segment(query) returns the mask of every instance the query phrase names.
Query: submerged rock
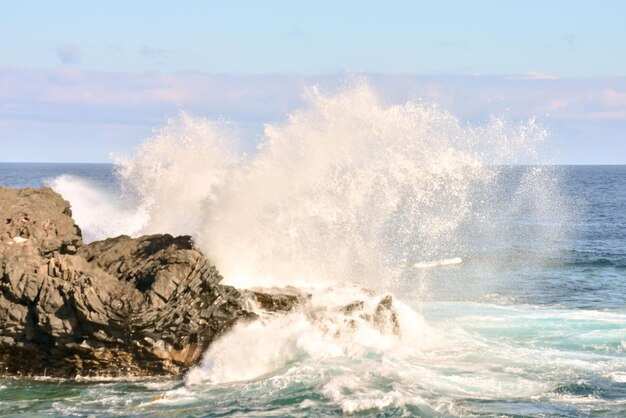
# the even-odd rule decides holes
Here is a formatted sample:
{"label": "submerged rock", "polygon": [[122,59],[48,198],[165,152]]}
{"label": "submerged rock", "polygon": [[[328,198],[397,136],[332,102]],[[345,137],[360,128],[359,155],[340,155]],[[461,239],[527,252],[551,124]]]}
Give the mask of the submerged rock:
{"label": "submerged rock", "polygon": [[282,313],[286,313],[304,305],[311,298],[310,294],[304,293],[300,290],[292,287],[287,287],[283,288],[274,288],[252,289],[241,291],[246,307],[253,311],[261,310],[269,314]]}
{"label": "submerged rock", "polygon": [[18,190],[0,187],[0,335],[0,374],[70,377],[78,375],[148,375],[181,373],[196,363],[211,342],[240,319],[255,317],[243,308],[241,295],[236,289],[219,284],[221,277],[217,271],[193,245],[189,236],[156,235],[133,238],[123,236],[83,245],[80,228],[72,221],[69,203],[49,188]]}

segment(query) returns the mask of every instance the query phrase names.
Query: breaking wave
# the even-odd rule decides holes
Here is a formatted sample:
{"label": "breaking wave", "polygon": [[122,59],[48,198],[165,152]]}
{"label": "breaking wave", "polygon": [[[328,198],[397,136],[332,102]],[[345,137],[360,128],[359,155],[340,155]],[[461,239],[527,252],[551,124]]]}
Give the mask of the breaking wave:
{"label": "breaking wave", "polygon": [[[532,120],[516,124],[495,117],[480,125],[465,124],[440,107],[410,102],[395,104],[384,103],[365,81],[356,81],[341,91],[327,95],[314,87],[305,92],[306,106],[290,114],[286,121],[265,125],[265,133],[253,156],[238,152],[236,130],[229,122],[207,120],[182,114],[141,145],[131,156],[117,159],[118,173],[126,192],[139,198],[144,223],[135,233],[164,232],[189,234],[219,268],[229,283],[241,286],[286,285],[322,286],[339,281],[348,281],[379,289],[389,289],[424,260],[454,260],[483,241],[480,236],[536,240],[539,254],[564,233],[563,213],[556,175],[535,167],[524,170],[506,202],[495,191],[502,165],[532,161],[537,147],[544,141],[547,133]],[[511,211],[551,218],[551,226],[543,231],[511,230],[511,225],[498,229],[497,218],[504,219]]]}

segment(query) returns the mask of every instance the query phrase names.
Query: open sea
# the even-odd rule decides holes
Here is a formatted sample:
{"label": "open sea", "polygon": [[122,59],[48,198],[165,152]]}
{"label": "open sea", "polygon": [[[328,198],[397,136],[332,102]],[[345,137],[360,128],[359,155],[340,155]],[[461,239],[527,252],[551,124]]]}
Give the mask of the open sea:
{"label": "open sea", "polygon": [[[540,155],[546,133],[531,120],[517,125],[495,118],[481,126],[467,125],[439,108],[416,103],[385,105],[368,86],[360,85],[330,96],[312,90],[307,105],[279,123],[268,124],[255,154],[240,153],[228,124],[180,115],[116,164],[0,164],[0,185],[12,187],[51,187],[67,199],[87,242],[115,235],[157,233],[188,234],[223,275],[225,283],[241,287],[297,287],[312,295],[310,305],[281,316],[263,315],[261,320],[237,326],[214,343],[197,366],[181,377],[98,379],[79,377],[73,380],[0,378],[0,416],[93,417],[317,417],[321,416],[522,417],[626,417],[626,166],[560,166],[519,164]],[[371,324],[372,311],[384,295],[391,295],[398,325],[394,330]],[[361,301],[361,314],[355,315],[342,307]]]}
{"label": "open sea", "polygon": [[[496,239],[471,253],[467,252],[439,265],[422,265],[395,290],[404,304],[420,317],[408,326],[427,328],[417,331],[415,347],[380,348],[363,345],[324,356],[296,346],[312,342],[290,341],[280,348],[260,334],[257,341],[282,352],[260,375],[238,381],[224,378],[187,385],[184,377],[116,380],[0,379],[0,416],[319,416],[353,414],[360,416],[626,416],[626,166],[565,166],[550,169],[559,171],[561,192],[577,206],[577,214],[568,221],[569,234],[553,245],[558,247],[547,260],[529,257],[523,241],[506,243],[520,257],[508,254],[495,261],[484,252],[499,252],[503,244]],[[12,187],[38,187],[51,184],[62,175],[84,180],[109,191],[118,187],[112,164],[25,164],[0,163],[0,185]],[[514,177],[527,168],[507,167],[504,178]],[[251,350],[247,354],[261,356],[248,361],[265,362],[268,353]],[[506,222],[527,222],[527,219],[510,219]],[[409,291],[415,287],[424,290],[415,294]],[[285,334],[281,337],[290,340],[294,336]],[[530,224],[526,228],[542,227]]]}

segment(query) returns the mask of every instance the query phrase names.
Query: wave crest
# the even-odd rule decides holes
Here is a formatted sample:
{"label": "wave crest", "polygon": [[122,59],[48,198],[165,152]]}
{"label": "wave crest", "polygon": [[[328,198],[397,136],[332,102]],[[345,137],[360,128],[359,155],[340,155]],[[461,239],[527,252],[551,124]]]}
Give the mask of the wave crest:
{"label": "wave crest", "polygon": [[265,135],[253,156],[245,156],[233,147],[232,126],[225,122],[206,121],[183,114],[147,141],[130,158],[118,159],[119,173],[125,187],[142,197],[142,208],[150,215],[141,232],[191,233],[200,246],[218,266],[230,283],[246,286],[273,283],[311,283],[339,279],[359,282],[371,287],[386,287],[400,276],[407,265],[423,260],[448,258],[450,248],[457,240],[461,225],[476,217],[477,201],[488,199],[489,187],[499,171],[494,165],[513,161],[530,155],[547,134],[532,121],[514,126],[495,118],[483,126],[463,125],[451,114],[435,106],[409,102],[402,104],[384,104],[367,84],[361,81],[335,94],[324,94],[314,87],[306,92],[307,106],[291,114],[286,122],[265,125]]}

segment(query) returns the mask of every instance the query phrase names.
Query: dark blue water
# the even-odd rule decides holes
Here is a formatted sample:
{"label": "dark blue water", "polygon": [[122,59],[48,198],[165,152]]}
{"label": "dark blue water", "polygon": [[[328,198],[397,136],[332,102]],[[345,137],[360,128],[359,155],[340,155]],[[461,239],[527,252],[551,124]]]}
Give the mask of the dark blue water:
{"label": "dark blue water", "polygon": [[114,166],[111,164],[87,164],[77,163],[73,164],[53,163],[0,163],[0,185],[13,188],[38,187],[49,185],[51,181],[60,176],[66,174],[92,181],[102,186],[113,185],[117,183],[114,174]]}
{"label": "dark blue water", "polygon": [[[486,230],[466,232],[475,245],[458,245],[462,264],[424,271],[407,278],[395,291],[417,314],[415,337],[398,348],[330,359],[305,352],[310,341],[299,339],[296,354],[263,376],[248,381],[187,386],[177,379],[127,381],[25,381],[0,378],[0,416],[324,416],[351,413],[363,416],[626,416],[626,166],[568,166],[549,169],[558,171],[559,190],[568,204],[562,210],[567,233],[544,241],[526,239],[551,229],[545,223],[560,217],[553,213],[544,219],[529,215],[523,206],[518,212],[494,213]],[[104,164],[0,164],[0,185],[12,187],[39,187],[66,173],[86,180],[109,191],[118,189],[113,166]],[[502,171],[501,193],[508,200],[507,185],[527,169],[513,166]],[[494,232],[514,225],[525,225],[521,233],[499,235]],[[259,346],[271,344],[276,339],[259,334]],[[230,336],[230,344],[241,344],[242,337]],[[282,328],[295,326],[288,321]],[[152,400],[166,393],[164,399]]]}

